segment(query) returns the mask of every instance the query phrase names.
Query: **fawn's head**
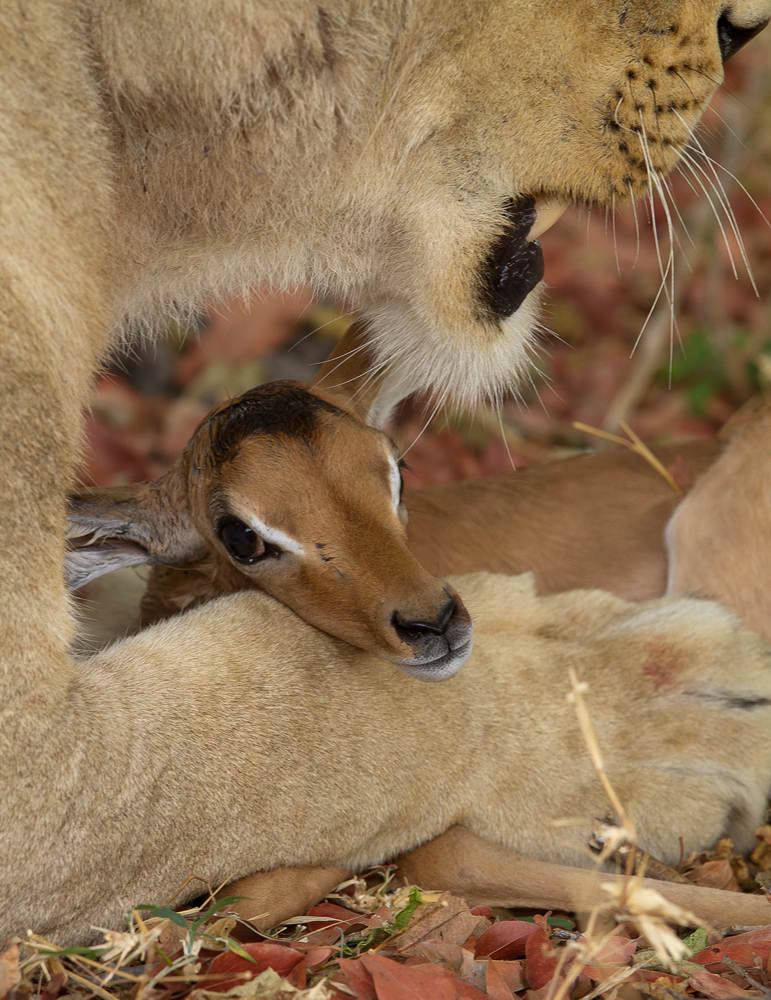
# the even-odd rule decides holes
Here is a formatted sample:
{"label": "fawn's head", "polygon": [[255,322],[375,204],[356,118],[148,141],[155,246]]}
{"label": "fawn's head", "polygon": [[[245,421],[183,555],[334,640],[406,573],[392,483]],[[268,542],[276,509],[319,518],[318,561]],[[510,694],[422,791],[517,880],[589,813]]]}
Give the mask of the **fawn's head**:
{"label": "fawn's head", "polygon": [[143,619],[149,622],[218,596],[251,587],[264,589],[319,629],[397,663],[421,679],[443,679],[457,672],[470,654],[472,625],[461,600],[450,586],[426,572],[407,549],[398,452],[390,439],[362,419],[372,406],[373,387],[366,393],[359,377],[330,392],[289,380],[261,385],[215,408],[200,425],[175,466],[155,483],[108,489],[85,490],[70,498],[69,582],[73,588],[117,567],[149,563],[155,566],[143,605]]}

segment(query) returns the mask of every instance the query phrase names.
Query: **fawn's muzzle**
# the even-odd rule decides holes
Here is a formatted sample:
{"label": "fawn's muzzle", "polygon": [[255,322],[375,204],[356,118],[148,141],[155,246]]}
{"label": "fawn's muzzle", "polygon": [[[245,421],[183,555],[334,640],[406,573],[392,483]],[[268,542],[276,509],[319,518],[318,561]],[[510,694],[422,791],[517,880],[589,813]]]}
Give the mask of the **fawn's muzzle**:
{"label": "fawn's muzzle", "polygon": [[406,672],[422,680],[443,680],[456,674],[467,660],[472,648],[473,624],[465,607],[457,596],[449,594],[449,598],[435,615],[412,616],[399,610],[393,612],[391,623],[403,647],[408,647],[407,657],[394,658]]}

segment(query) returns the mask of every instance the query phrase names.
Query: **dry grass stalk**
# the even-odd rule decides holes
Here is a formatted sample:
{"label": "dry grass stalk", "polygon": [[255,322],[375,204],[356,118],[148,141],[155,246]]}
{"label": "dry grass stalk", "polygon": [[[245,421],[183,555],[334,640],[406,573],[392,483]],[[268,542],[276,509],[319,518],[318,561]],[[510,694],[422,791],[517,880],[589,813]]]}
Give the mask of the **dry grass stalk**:
{"label": "dry grass stalk", "polygon": [[640,455],[646,461],[660,474],[677,495],[683,495],[683,490],[669,472],[625,421],[621,421],[620,425],[631,441],[614,434],[590,426],[581,422],[574,422],[572,426],[576,429],[626,447]]}
{"label": "dry grass stalk", "polygon": [[623,832],[623,842],[636,844],[637,838],[634,825],[613,788],[605,770],[604,762],[584,697],[588,690],[588,685],[584,682],[580,682],[572,666],[569,670],[571,690],[568,696],[569,702],[573,704],[582,734],[593,764],[611,804],[620,822],[619,832]]}
{"label": "dry grass stalk", "polygon": [[[613,900],[613,917],[617,925],[634,924],[649,943],[663,966],[671,969],[688,954],[688,946],[676,935],[671,926],[700,926],[704,923],[691,912],[667,900],[655,890],[642,884],[642,873],[634,878],[616,882],[602,882],[602,888]],[[634,857],[637,839],[634,824],[624,808],[608,776],[584,696],[589,686],[580,681],[574,669],[569,668],[571,689],[567,698],[574,706],[582,735],[594,767],[616,815],[620,822],[620,826],[607,828],[607,841],[598,858],[598,866],[625,845],[629,845],[628,858]],[[596,939],[593,932],[598,920],[607,914],[607,908],[597,905],[591,912],[584,937],[588,943],[583,950],[577,942],[572,948],[580,950],[568,975],[555,991],[549,993],[548,1000],[563,1000],[582,971],[613,935],[612,931]],[[566,948],[566,954],[558,967],[556,978],[570,954]]]}

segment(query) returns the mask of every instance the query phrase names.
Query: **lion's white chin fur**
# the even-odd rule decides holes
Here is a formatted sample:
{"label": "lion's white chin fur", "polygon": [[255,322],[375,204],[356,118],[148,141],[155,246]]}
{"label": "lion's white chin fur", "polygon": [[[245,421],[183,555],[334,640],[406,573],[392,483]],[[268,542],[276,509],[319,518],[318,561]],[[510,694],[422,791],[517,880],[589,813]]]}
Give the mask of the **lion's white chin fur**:
{"label": "lion's white chin fur", "polygon": [[485,399],[495,400],[520,384],[527,369],[530,345],[537,329],[543,282],[532,291],[514,314],[498,323],[479,321],[465,328],[447,329],[431,315],[417,314],[405,304],[401,306],[392,303],[367,310],[366,316],[370,323],[370,343],[376,366],[387,366],[389,372],[382,389],[376,422],[382,422],[399,401],[414,392],[431,389],[438,400],[448,400],[474,405]]}

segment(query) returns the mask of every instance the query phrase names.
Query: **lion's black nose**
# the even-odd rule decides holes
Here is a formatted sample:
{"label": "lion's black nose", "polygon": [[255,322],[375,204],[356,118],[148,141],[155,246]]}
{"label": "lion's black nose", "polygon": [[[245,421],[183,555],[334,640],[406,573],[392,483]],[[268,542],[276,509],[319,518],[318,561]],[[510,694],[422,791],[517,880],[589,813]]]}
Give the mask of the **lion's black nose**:
{"label": "lion's black nose", "polygon": [[749,27],[741,27],[734,24],[731,20],[732,11],[729,7],[719,18],[717,26],[719,46],[723,62],[725,62],[764,28],[769,22],[769,18]]}
{"label": "lion's black nose", "polygon": [[444,635],[453,616],[457,609],[457,604],[454,598],[451,598],[441,611],[435,620],[431,621],[426,619],[410,620],[405,620],[398,611],[394,612],[392,619],[392,624],[395,630],[404,641],[412,641],[430,635]]}

